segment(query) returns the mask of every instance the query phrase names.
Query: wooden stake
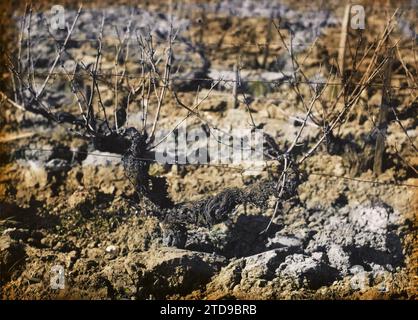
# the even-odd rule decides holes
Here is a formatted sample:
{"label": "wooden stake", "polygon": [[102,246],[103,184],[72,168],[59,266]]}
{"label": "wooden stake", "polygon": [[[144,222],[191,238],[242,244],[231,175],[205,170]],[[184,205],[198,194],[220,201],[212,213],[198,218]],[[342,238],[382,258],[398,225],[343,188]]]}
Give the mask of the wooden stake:
{"label": "wooden stake", "polygon": [[270,44],[271,40],[272,32],[272,28],[274,16],[274,9],[271,13],[270,18],[268,23],[266,39],[264,54],[262,64],[262,65],[263,70],[266,66],[269,55]]}
{"label": "wooden stake", "polygon": [[387,123],[388,111],[391,101],[391,94],[390,90],[392,70],[393,56],[393,47],[388,52],[389,57],[384,75],[383,83],[381,107],[380,108],[378,120],[378,132],[376,141],[375,150],[373,170],[375,176],[379,176],[383,171],[383,160],[385,148],[385,144],[387,127]]}
{"label": "wooden stake", "polygon": [[233,87],[233,101],[234,105],[233,106],[234,108],[238,108],[239,104],[238,97],[239,76],[238,61],[234,66],[235,82],[234,80]]}
{"label": "wooden stake", "polygon": [[[335,81],[343,85],[344,79],[345,65],[346,47],[348,35],[348,28],[350,20],[350,16],[351,6],[350,4],[346,5],[342,23],[341,33],[339,46],[338,51],[338,56],[337,61],[338,67],[340,74],[340,78],[336,77]],[[330,100],[334,100],[337,96],[339,91],[342,86],[335,85],[331,87],[329,92]]]}
{"label": "wooden stake", "polygon": [[348,35],[348,28],[350,20],[350,15],[351,5],[349,4],[345,6],[345,11],[342,24],[341,35],[339,46],[338,59],[338,65],[341,77],[341,82],[343,82],[345,67],[346,46]]}

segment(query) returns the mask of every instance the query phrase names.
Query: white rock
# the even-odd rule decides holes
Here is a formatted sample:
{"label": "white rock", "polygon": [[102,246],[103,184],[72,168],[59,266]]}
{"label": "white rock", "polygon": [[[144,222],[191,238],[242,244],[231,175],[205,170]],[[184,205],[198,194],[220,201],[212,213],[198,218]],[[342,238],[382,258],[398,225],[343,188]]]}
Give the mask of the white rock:
{"label": "white rock", "polygon": [[115,245],[111,245],[107,246],[105,250],[110,259],[116,258],[117,254],[118,256],[119,251],[119,247]]}

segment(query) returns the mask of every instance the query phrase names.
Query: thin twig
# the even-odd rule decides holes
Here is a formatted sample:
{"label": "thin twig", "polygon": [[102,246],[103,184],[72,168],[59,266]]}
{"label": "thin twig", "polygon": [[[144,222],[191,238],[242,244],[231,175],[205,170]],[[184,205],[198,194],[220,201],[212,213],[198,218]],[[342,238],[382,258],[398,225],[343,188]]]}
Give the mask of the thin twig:
{"label": "thin twig", "polygon": [[74,20],[62,45],[51,67],[47,76],[36,95],[36,98],[38,98],[42,95],[49,80],[62,54],[65,50],[65,48],[70,38],[75,26],[78,19],[81,13],[82,7],[82,5],[80,5],[76,16]]}

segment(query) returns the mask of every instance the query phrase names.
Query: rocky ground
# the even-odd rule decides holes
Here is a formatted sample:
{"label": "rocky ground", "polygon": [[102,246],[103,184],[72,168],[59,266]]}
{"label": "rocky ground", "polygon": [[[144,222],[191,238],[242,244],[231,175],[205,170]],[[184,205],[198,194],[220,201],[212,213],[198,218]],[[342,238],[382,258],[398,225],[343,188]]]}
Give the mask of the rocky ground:
{"label": "rocky ground", "polygon": [[[127,176],[119,154],[97,151],[89,141],[71,134],[66,126],[53,125],[41,117],[4,105],[2,111],[0,198],[0,294],[3,299],[234,299],[365,299],[388,298],[417,299],[417,228],[418,194],[416,170],[418,158],[402,128],[392,117],[388,130],[388,146],[385,161],[385,172],[373,184],[371,143],[376,112],[381,100],[380,90],[371,88],[362,95],[361,102],[369,107],[356,109],[339,132],[336,149],[322,148],[302,164],[296,190],[279,207],[278,214],[273,217],[275,197],[264,190],[263,181],[272,177],[267,164],[248,175],[246,166],[176,165],[150,164],[150,175],[166,181],[169,198],[177,205],[186,206],[218,198],[234,189],[264,201],[236,201],[226,213],[226,218],[207,225],[186,221],[174,235],[170,225],[160,219],[162,213],[141,202]],[[179,78],[195,77],[212,79],[234,77],[234,50],[228,43],[265,41],[257,37],[268,21],[271,10],[271,3],[246,1],[236,14],[230,13],[237,1],[227,1],[207,18],[208,30],[202,36],[193,16],[178,14],[175,21],[180,28],[178,50]],[[299,129],[304,113],[297,96],[286,81],[292,64],[279,48],[272,48],[264,69],[260,67],[265,56],[252,45],[241,49],[243,90],[248,94],[253,121],[275,140],[280,150],[287,148]],[[309,77],[317,75],[326,47],[338,41],[331,35],[339,28],[337,14],[330,9],[308,14],[281,3],[276,9],[285,24],[292,26],[296,37],[308,45],[312,44],[312,27],[320,32],[319,46],[307,60]],[[234,109],[230,86],[217,86],[199,110],[217,127],[227,130],[238,127],[248,129],[250,125],[247,107],[243,102]],[[106,18],[122,28],[130,15],[135,29],[153,25],[162,40],[170,27],[163,7],[151,6],[147,10],[118,6],[105,8]],[[405,89],[397,92],[399,119],[411,139],[417,142],[416,90]],[[96,37],[102,9],[88,8],[75,32],[75,38],[87,40]],[[42,28],[40,16],[33,15],[40,27],[31,31],[38,36],[34,54],[42,57],[38,70],[47,70],[47,61],[56,54]],[[58,81],[47,92],[48,103],[59,111],[72,103],[70,90]],[[169,99],[162,111],[160,128],[167,131],[188,113]],[[91,40],[72,43],[69,52],[87,64],[94,58],[95,48]],[[322,134],[321,128],[309,122],[295,156],[301,156]],[[65,268],[65,289],[52,289],[50,281],[56,264]],[[183,99],[193,101],[197,84],[186,85],[174,78],[174,85]],[[139,111],[133,107],[126,126],[136,126],[141,122]],[[204,130],[199,119],[190,117],[186,128]],[[221,43],[215,48],[208,46],[203,51],[196,42],[199,36],[207,43]],[[114,96],[110,91],[104,99],[111,111]],[[112,60],[104,57],[103,68],[111,68]],[[398,76],[394,81],[404,86],[407,81]],[[204,96],[208,89],[202,82],[200,95]],[[115,42],[114,35],[107,38],[109,47]],[[135,57],[132,51],[132,70],[135,74]],[[280,84],[275,86],[262,82],[273,80]]]}

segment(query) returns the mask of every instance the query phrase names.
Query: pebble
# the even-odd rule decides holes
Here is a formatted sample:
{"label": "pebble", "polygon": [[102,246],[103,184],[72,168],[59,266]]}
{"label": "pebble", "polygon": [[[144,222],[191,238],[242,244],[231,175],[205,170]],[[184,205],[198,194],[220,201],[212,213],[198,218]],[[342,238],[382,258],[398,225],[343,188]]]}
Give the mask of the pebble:
{"label": "pebble", "polygon": [[113,259],[117,257],[119,252],[119,247],[115,245],[110,245],[105,248],[106,254],[109,259]]}

